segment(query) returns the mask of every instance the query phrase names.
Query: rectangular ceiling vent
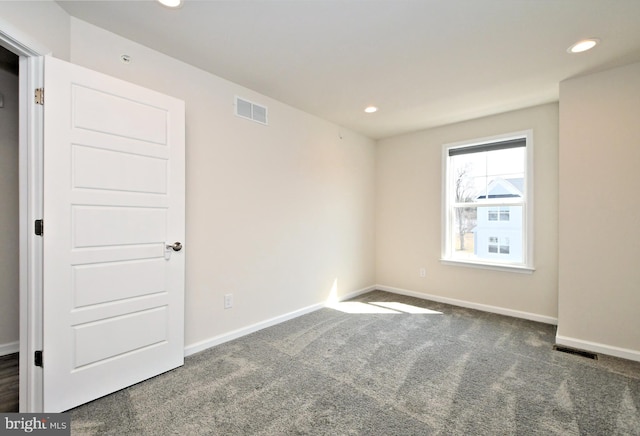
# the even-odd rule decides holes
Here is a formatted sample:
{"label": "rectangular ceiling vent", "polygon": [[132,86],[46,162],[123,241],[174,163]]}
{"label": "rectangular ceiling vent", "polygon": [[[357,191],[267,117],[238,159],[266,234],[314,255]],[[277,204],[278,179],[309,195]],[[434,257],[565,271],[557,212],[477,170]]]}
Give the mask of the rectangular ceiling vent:
{"label": "rectangular ceiling vent", "polygon": [[236,96],[235,105],[235,112],[237,116],[244,118],[266,125],[268,125],[267,111],[267,107],[259,105],[245,99]]}

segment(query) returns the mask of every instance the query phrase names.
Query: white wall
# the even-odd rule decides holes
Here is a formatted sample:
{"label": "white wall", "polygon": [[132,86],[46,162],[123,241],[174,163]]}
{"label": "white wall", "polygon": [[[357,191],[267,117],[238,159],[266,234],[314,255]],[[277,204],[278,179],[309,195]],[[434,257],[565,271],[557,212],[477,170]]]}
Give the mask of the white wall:
{"label": "white wall", "polygon": [[[346,294],[374,284],[374,201],[375,149],[373,141],[205,72],[79,20],[71,18],[71,62],[186,100],[187,216],[186,267],[186,345],[191,345],[278,316],[325,301],[336,281],[339,293]],[[235,94],[269,107],[269,127],[233,115]],[[223,310],[223,295],[227,293],[234,293],[234,309]],[[120,55],[127,53],[133,61],[126,65],[120,62]]]}
{"label": "white wall", "polygon": [[579,347],[640,360],[640,202],[640,129],[637,124],[640,111],[640,62],[628,66],[565,81],[560,84],[560,182],[559,311],[558,342]]}
{"label": "white wall", "polygon": [[[549,104],[413,133],[379,141],[377,146],[376,231],[376,283],[384,286],[437,297],[503,309],[553,323],[557,315],[557,280],[558,146],[558,104]],[[535,223],[534,258],[536,271],[532,274],[494,271],[441,264],[441,237],[442,145],[444,144],[509,133],[533,128],[534,157]],[[426,267],[426,278],[419,277],[420,267]]]}
{"label": "white wall", "polygon": [[18,75],[0,68],[0,93],[4,98],[4,107],[0,109],[0,233],[2,240],[2,247],[0,251],[0,355],[17,351],[16,343],[19,339],[19,241],[18,226],[19,222],[18,183],[18,154],[19,150],[18,133]]}

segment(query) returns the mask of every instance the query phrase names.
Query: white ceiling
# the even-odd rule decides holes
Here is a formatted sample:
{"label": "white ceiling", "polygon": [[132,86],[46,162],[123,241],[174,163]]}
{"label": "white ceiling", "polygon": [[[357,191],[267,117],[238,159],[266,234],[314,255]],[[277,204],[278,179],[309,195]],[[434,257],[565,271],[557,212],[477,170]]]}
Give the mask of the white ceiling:
{"label": "white ceiling", "polygon": [[[151,1],[57,1],[71,15],[310,113],[375,138],[380,138],[558,100],[558,82],[576,75],[640,61],[640,0],[209,0],[187,0],[181,9],[171,10]],[[599,37],[603,42],[592,51],[580,54],[570,54],[565,50],[575,42],[586,37]],[[362,109],[371,103],[381,108],[376,114],[365,114]]]}

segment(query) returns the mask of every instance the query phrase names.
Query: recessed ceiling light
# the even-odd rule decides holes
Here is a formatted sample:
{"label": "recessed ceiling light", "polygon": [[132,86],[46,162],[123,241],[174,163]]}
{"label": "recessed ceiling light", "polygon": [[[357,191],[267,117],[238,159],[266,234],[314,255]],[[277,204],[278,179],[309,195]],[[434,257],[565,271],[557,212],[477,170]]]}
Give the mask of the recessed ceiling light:
{"label": "recessed ceiling light", "polygon": [[574,44],[566,50],[570,53],[578,53],[586,51],[591,49],[597,45],[601,41],[596,38],[591,38],[589,39],[582,40]]}
{"label": "recessed ceiling light", "polygon": [[378,109],[377,107],[373,106],[369,106],[364,109],[364,111],[367,113],[373,113],[377,111]]}
{"label": "recessed ceiling light", "polygon": [[177,8],[181,6],[182,4],[182,0],[157,0],[158,2],[167,7],[172,8]]}

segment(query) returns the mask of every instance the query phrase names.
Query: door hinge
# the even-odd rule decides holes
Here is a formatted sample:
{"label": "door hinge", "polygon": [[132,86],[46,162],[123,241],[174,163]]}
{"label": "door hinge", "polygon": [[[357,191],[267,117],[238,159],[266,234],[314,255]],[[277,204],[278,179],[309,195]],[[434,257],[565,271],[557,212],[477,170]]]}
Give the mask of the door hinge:
{"label": "door hinge", "polygon": [[39,236],[41,236],[43,235],[44,225],[42,218],[37,220],[35,220],[35,234]]}
{"label": "door hinge", "polygon": [[44,88],[39,88],[35,89],[35,103],[40,105],[44,105]]}
{"label": "door hinge", "polygon": [[39,367],[43,367],[43,354],[42,350],[37,350],[39,351],[35,351],[34,356],[34,365]]}

